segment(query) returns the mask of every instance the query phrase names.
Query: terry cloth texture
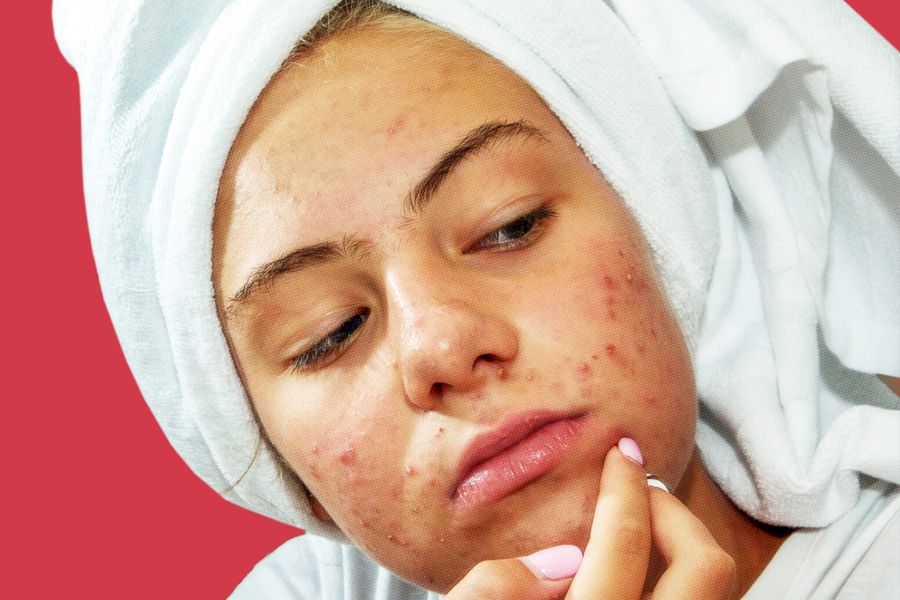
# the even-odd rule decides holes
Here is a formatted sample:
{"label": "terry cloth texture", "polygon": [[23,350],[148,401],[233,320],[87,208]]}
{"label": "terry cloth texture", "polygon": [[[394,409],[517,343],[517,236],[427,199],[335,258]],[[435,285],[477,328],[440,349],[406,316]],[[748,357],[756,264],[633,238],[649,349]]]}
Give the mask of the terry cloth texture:
{"label": "terry cloth texture", "polygon": [[[861,475],[900,483],[900,416],[897,399],[868,373],[900,374],[900,185],[900,70],[897,53],[850,10],[837,0],[565,0],[397,0],[395,4],[462,36],[518,73],[542,96],[633,211],[654,251],[663,281],[693,353],[702,413],[697,439],[713,478],[745,512],[766,522],[821,527],[837,519],[857,502]],[[171,443],[197,474],[233,502],[318,534],[341,538],[341,532],[312,518],[303,490],[282,475],[272,450],[264,445],[247,473],[261,437],[216,316],[211,277],[211,226],[218,181],[231,144],[254,101],[299,37],[336,3],[332,0],[94,0],[56,0],[53,13],[60,48],[79,73],[82,99],[85,191],[92,242],[105,300],[135,380]]]}

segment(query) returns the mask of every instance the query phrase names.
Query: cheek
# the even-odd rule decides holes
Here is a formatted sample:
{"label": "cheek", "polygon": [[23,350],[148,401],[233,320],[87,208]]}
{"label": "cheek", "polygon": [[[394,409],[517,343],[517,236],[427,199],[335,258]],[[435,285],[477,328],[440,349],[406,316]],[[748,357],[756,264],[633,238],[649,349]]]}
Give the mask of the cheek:
{"label": "cheek", "polygon": [[279,429],[277,438],[270,429],[270,434],[278,446],[278,439],[285,443],[279,446],[290,465],[338,524],[351,536],[372,530],[377,524],[385,521],[385,508],[391,505],[390,498],[395,497],[399,490],[383,484],[399,468],[391,457],[401,457],[405,450],[402,446],[402,436],[397,435],[398,427],[387,410],[392,402],[382,394],[357,394],[353,400],[342,400],[345,409],[331,413],[313,410],[304,415],[292,415],[293,426],[282,421],[274,426]]}
{"label": "cheek", "polygon": [[589,244],[580,251],[599,258],[573,278],[570,310],[566,315],[571,339],[578,339],[574,362],[566,369],[577,384],[579,397],[586,402],[603,403],[603,410],[618,414],[629,430],[646,448],[645,454],[659,474],[679,478],[693,447],[696,418],[696,393],[691,363],[678,323],[671,311],[646,257],[636,243],[623,242],[619,244]]}

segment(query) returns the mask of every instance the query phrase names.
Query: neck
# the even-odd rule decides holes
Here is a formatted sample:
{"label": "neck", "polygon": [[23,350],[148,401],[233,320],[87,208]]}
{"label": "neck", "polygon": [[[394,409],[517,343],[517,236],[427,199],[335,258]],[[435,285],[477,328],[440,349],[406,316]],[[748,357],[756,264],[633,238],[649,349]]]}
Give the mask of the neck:
{"label": "neck", "polygon": [[[735,506],[710,478],[696,450],[685,474],[674,495],[697,517],[701,520],[719,544],[735,561],[737,570],[737,579],[732,598],[741,598],[762,572],[791,530],[767,525],[754,520]],[[656,558],[651,580],[655,581],[665,568],[663,560]]]}

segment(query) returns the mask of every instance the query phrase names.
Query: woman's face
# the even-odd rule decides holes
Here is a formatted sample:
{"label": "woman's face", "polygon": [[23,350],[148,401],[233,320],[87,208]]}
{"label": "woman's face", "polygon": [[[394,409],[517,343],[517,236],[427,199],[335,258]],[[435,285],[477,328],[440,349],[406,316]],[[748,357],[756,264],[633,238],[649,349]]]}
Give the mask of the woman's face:
{"label": "woman's face", "polygon": [[214,276],[222,319],[238,367],[267,435],[333,520],[360,546],[395,573],[428,588],[446,590],[481,559],[521,555],[556,543],[586,543],[605,454],[623,435],[638,440],[649,469],[673,486],[681,479],[694,447],[695,391],[686,347],[655,276],[644,238],[622,202],[535,93],[512,72],[475,49],[441,34],[388,33],[371,29],[342,34],[323,43],[299,65],[286,69],[269,84],[241,131],[224,173],[215,221]]}

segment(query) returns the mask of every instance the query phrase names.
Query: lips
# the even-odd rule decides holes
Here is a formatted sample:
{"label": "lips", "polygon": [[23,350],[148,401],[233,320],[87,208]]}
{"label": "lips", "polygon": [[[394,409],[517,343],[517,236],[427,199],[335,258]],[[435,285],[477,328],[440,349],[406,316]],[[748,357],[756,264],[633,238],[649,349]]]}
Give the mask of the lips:
{"label": "lips", "polygon": [[532,411],[513,416],[496,429],[477,437],[466,449],[461,460],[455,487],[451,497],[452,504],[459,510],[466,510],[494,502],[521,488],[555,468],[563,459],[567,450],[580,434],[584,425],[584,414],[563,414]]}

